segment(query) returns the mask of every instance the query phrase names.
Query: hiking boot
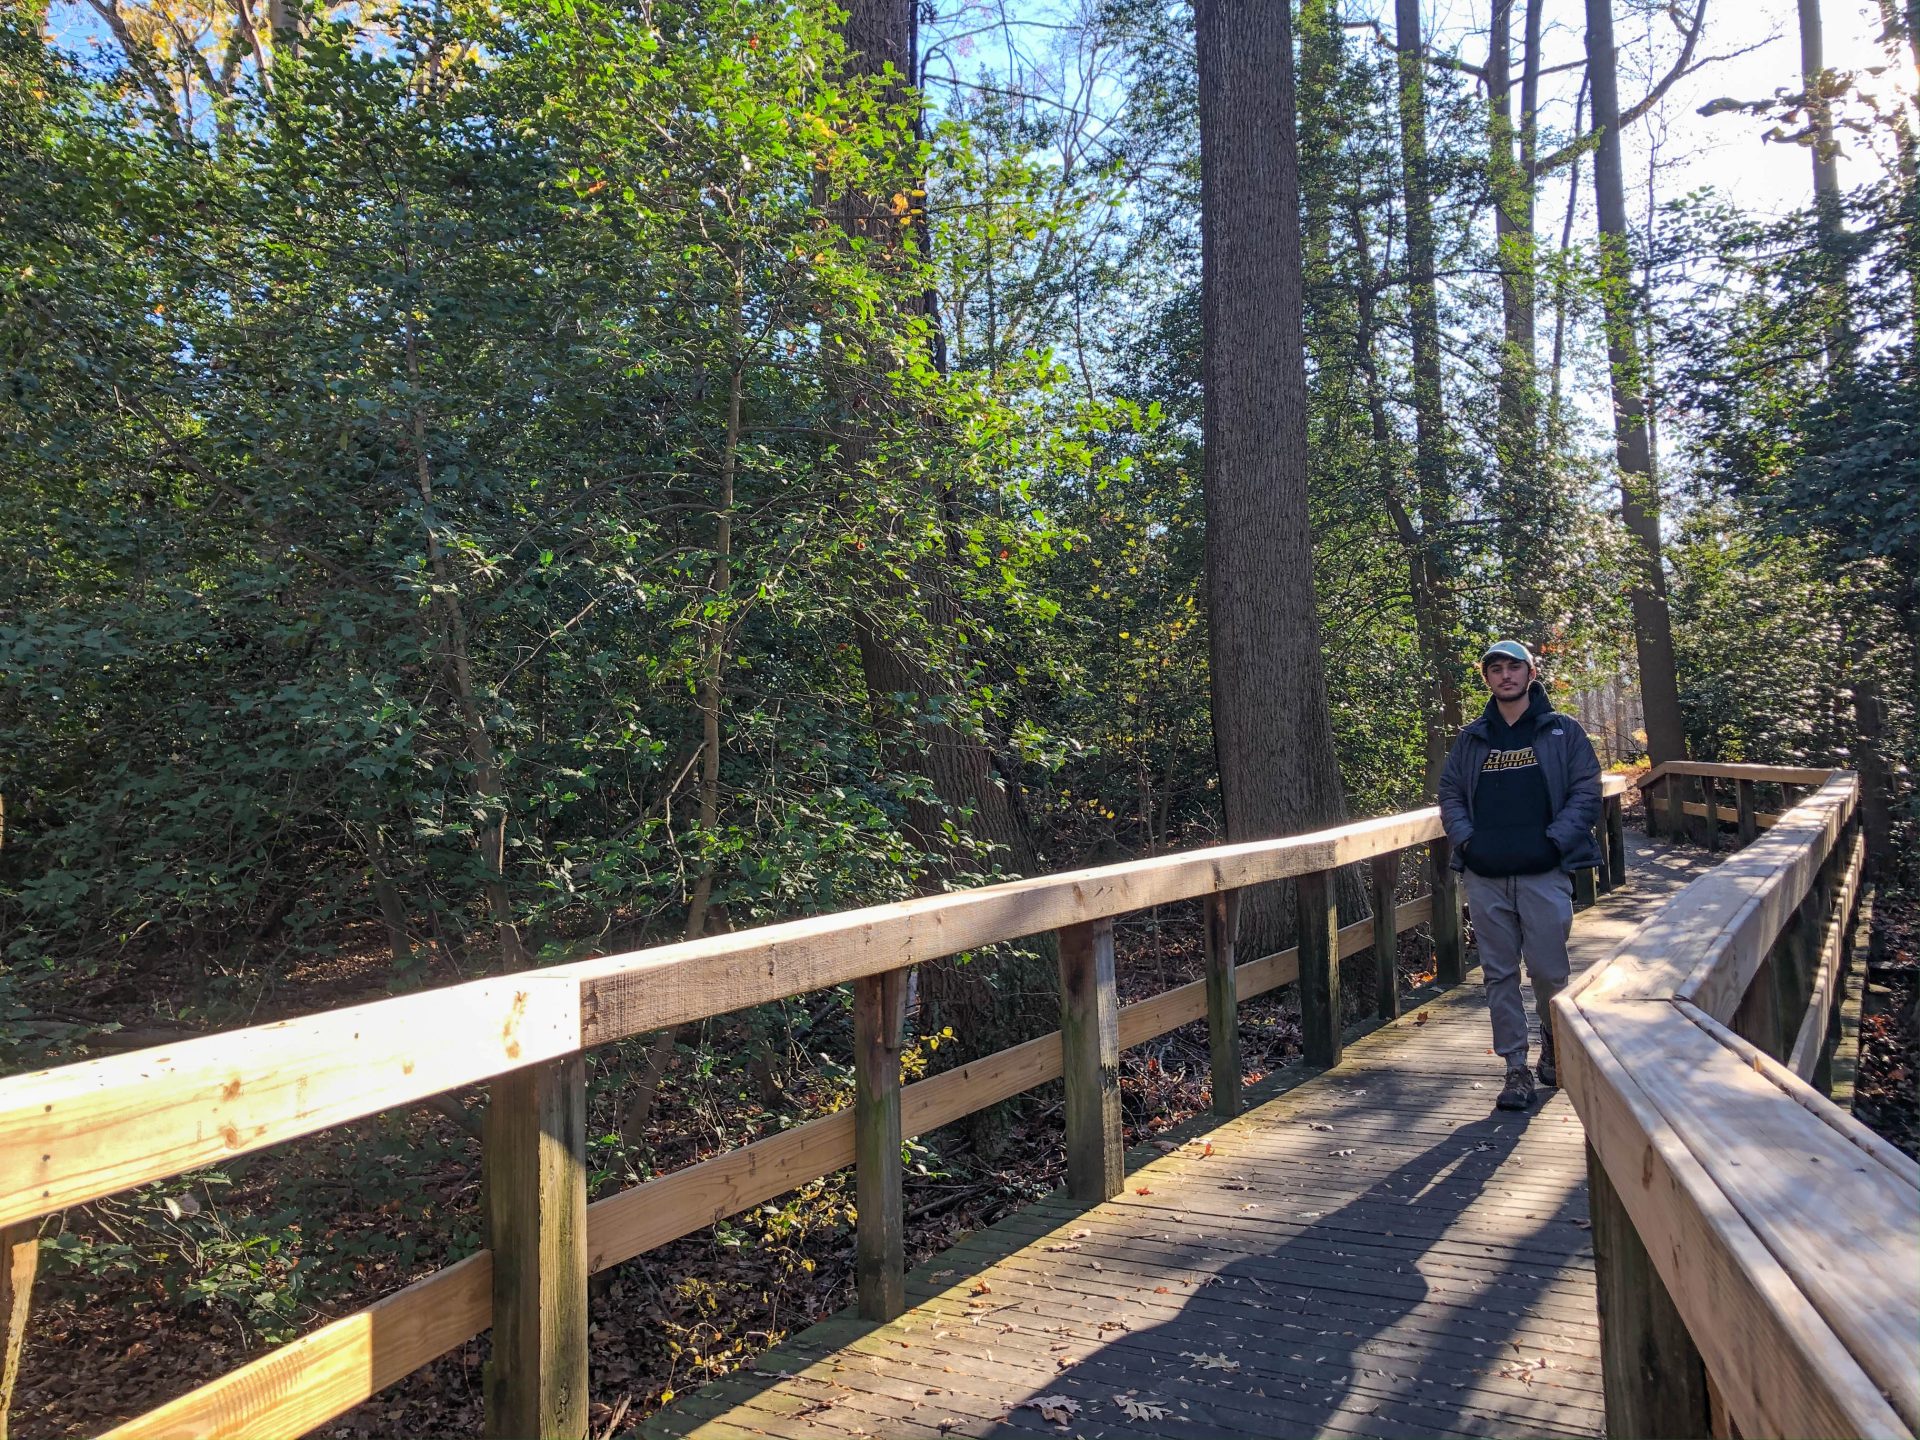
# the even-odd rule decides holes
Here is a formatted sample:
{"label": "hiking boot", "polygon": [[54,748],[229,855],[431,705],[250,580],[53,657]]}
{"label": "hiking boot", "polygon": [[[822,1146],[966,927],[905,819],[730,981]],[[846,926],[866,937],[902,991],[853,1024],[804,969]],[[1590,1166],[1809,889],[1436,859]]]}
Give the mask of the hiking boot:
{"label": "hiking boot", "polygon": [[1525,1065],[1516,1065],[1507,1070],[1505,1084],[1496,1101],[1497,1108],[1508,1111],[1524,1111],[1529,1109],[1533,1103],[1535,1096],[1533,1075]]}
{"label": "hiking boot", "polygon": [[1540,1084],[1544,1086],[1557,1088],[1557,1070],[1554,1051],[1551,1043],[1545,1043],[1542,1048],[1540,1059],[1535,1071]]}

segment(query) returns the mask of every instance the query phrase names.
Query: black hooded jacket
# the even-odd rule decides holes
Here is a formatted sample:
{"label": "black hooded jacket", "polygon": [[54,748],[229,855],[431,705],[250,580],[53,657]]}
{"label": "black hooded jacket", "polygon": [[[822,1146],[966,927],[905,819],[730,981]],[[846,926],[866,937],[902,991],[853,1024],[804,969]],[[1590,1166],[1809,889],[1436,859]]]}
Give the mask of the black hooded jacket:
{"label": "black hooded jacket", "polygon": [[[1600,766],[1591,742],[1577,721],[1553,709],[1537,680],[1529,688],[1529,707],[1511,732],[1501,723],[1497,703],[1491,700],[1481,716],[1463,728],[1444,764],[1439,786],[1439,806],[1457,870],[1469,863],[1478,875],[1532,873],[1555,868],[1570,871],[1599,864],[1599,851],[1592,832],[1601,810]],[[1476,799],[1496,747],[1506,756],[1516,739],[1521,749],[1531,742],[1534,766],[1519,759],[1494,762],[1501,783],[1486,798],[1496,809],[1482,815]],[[1530,768],[1546,790],[1542,808],[1537,790],[1510,782]],[[1544,840],[1558,856],[1545,856],[1532,847]],[[1485,853],[1476,841],[1485,825]]]}

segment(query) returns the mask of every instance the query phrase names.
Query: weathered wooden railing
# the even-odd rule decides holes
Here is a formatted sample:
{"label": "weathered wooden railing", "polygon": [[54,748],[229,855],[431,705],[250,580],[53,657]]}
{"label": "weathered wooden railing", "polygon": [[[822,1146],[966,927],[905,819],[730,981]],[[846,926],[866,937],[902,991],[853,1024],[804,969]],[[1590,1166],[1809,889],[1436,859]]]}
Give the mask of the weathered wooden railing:
{"label": "weathered wooden railing", "polygon": [[[467,984],[0,1081],[0,1274],[29,1274],[40,1216],[454,1089],[492,1082],[484,1142],[489,1247],[113,1430],[113,1437],[293,1436],[319,1425],[492,1326],[486,1429],[495,1436],[584,1436],[587,1430],[587,1276],[855,1163],[858,1291],[862,1313],[886,1318],[903,1306],[902,1141],[1064,1076],[1069,1190],[1090,1202],[1119,1192],[1122,1167],[1118,1052],[1203,1017],[1209,1021],[1215,1111],[1241,1108],[1238,1002],[1298,982],[1308,1063],[1334,1066],[1343,1048],[1339,959],[1372,949],[1382,1018],[1399,1014],[1396,932],[1430,922],[1439,982],[1458,983],[1464,968],[1460,898],[1436,811],[1428,809],[1295,837],[1226,846],[901,902]],[[585,1159],[585,1051],[595,1046],[845,982],[854,985],[855,1099],[852,1107],[588,1204]],[[1061,1030],[910,1085],[900,1084],[903,978],[913,963],[1050,931],[1059,936]],[[1201,898],[1206,938],[1205,978],[1124,1007],[1117,1000],[1112,921],[1130,911]],[[1298,888],[1299,947],[1241,962],[1235,954],[1239,894],[1249,886],[1288,879]],[[1366,862],[1378,923],[1337,926],[1331,872]],[[1621,779],[1606,780],[1603,885],[1625,880]],[[1397,903],[1403,852],[1420,847],[1432,884],[1427,894]]]}
{"label": "weathered wooden railing", "polygon": [[[1851,773],[1685,764],[1648,777],[1665,788],[1665,825],[1681,824],[1681,779],[1705,783],[1699,812],[1716,840],[1715,781],[1739,786],[1741,831],[1769,833],[1674,896],[1610,961],[1581,977],[1553,1005],[1561,1072],[1587,1130],[1608,1426],[1610,1436],[1910,1436],[1920,1425],[1920,1168],[1820,1094],[1863,865],[1858,779]],[[1783,813],[1764,816],[1751,806],[1755,782],[1819,788]]]}

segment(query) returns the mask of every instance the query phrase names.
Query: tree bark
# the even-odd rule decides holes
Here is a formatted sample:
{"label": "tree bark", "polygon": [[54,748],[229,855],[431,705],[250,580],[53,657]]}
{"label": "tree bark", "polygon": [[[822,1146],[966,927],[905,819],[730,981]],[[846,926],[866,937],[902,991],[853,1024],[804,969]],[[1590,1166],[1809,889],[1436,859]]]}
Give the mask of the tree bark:
{"label": "tree bark", "polygon": [[1453,578],[1455,569],[1447,542],[1452,505],[1442,382],[1436,280],[1436,250],[1425,121],[1424,64],[1419,0],[1395,0],[1398,103],[1402,143],[1401,184],[1405,211],[1415,430],[1416,509],[1419,516],[1423,571],[1440,640],[1441,667],[1431,679],[1439,713],[1439,728],[1447,738],[1460,728],[1462,717]]}
{"label": "tree bark", "polygon": [[1655,764],[1685,758],[1685,743],[1659,525],[1660,499],[1653,475],[1645,399],[1645,372],[1638,339],[1638,315],[1628,244],[1611,0],[1586,0],[1588,58],[1594,120],[1598,138],[1594,156],[1603,306],[1608,342],[1622,519],[1635,544],[1633,559],[1640,573],[1630,593],[1650,758]]}
{"label": "tree bark", "polygon": [[[974,841],[995,847],[999,864],[1017,874],[1033,874],[1040,865],[1007,779],[1000,774],[990,747],[966,726],[944,717],[946,703],[964,698],[874,610],[866,608],[856,624],[855,636],[873,717],[891,768],[920,773],[929,783],[937,803],[907,802],[908,837],[935,862],[922,887],[937,890],[960,859],[945,837],[949,821],[960,826]],[[995,964],[961,963],[958,957],[929,962],[919,969],[919,992],[934,1027],[951,1023],[956,1033],[955,1058],[988,1052],[1027,1035],[1048,1006],[1031,1004],[1030,990],[1051,990],[1052,953],[1031,967],[1003,952]],[[850,0],[844,28],[849,75],[878,79],[891,67],[896,78],[889,90],[899,100],[917,73],[914,0]],[[961,608],[936,560],[917,561],[910,581],[881,586],[883,600],[918,619],[926,634],[950,637],[963,631]],[[866,484],[862,470],[887,389],[884,358],[870,374],[848,376],[849,439],[841,447],[851,484]],[[898,225],[880,197],[856,194],[843,197],[841,223],[849,235],[898,237]],[[946,511],[945,496],[929,495],[921,499]],[[926,719],[929,701],[941,706],[942,718]]]}
{"label": "tree bark", "polygon": [[[1228,836],[1236,840],[1282,835],[1337,821],[1346,814],[1323,670],[1308,503],[1307,412],[1294,76],[1289,7],[1255,0],[1198,0],[1195,15],[1201,160],[1204,484],[1213,727]],[[1282,901],[1264,894],[1243,910],[1241,942],[1251,956],[1265,953],[1286,931]]]}

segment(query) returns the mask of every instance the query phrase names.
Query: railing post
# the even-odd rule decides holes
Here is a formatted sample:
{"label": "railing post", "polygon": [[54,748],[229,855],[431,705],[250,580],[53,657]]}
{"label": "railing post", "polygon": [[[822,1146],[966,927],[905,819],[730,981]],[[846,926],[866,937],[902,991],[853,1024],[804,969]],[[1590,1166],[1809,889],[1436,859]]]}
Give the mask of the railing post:
{"label": "railing post", "polygon": [[1778,1003],[1777,958],[1780,948],[1777,943],[1774,950],[1762,959],[1729,1021],[1729,1029],[1775,1059],[1781,1058],[1781,1019]]}
{"label": "railing post", "polygon": [[1074,1200],[1093,1204],[1117,1196],[1124,1186],[1124,1161],[1118,1080],[1119,1052],[1118,1007],[1112,920],[1106,919],[1064,927],[1058,934],[1062,1000],[1062,1033],[1068,1189]]}
{"label": "railing post", "polygon": [[485,1386],[485,1434],[492,1440],[580,1440],[588,1434],[586,1115],[585,1059],[578,1054],[506,1073],[493,1080],[485,1124],[484,1156],[488,1241],[492,1254],[492,1341]]}
{"label": "railing post", "polygon": [[1589,908],[1596,902],[1597,894],[1596,876],[1593,867],[1581,866],[1572,871],[1574,891],[1575,909]]}
{"label": "railing post", "polygon": [[1587,1146],[1587,1157],[1606,1426],[1608,1440],[1704,1440],[1713,1435],[1705,1365],[1592,1145]]}
{"label": "railing post", "polygon": [[8,1414],[18,1377],[29,1319],[31,1293],[37,1265],[41,1221],[36,1219],[0,1229],[0,1440],[6,1440]]}
{"label": "railing post", "polygon": [[1609,837],[1608,860],[1613,888],[1617,889],[1626,886],[1628,872],[1624,812],[1624,796],[1609,797],[1605,806],[1605,828]]}
{"label": "railing post", "polygon": [[1614,838],[1610,820],[1612,797],[1603,797],[1601,815],[1595,831],[1600,857],[1595,873],[1598,893],[1602,895],[1609,893],[1614,888],[1612,851]]}
{"label": "railing post", "polygon": [[1699,779],[1705,812],[1704,821],[1704,836],[1706,847],[1711,853],[1720,850],[1719,813],[1716,782],[1710,777],[1703,776]]}
{"label": "railing post", "polygon": [[1441,838],[1428,843],[1428,866],[1432,906],[1431,929],[1435,958],[1436,980],[1440,985],[1458,985],[1464,980],[1464,931],[1459,880],[1451,868],[1451,849],[1448,840]]}
{"label": "railing post", "polygon": [[903,1041],[906,970],[893,970],[854,981],[855,1141],[856,1183],[856,1273],[858,1314],[864,1320],[885,1321],[897,1317],[905,1309],[901,1091],[901,1056]]}
{"label": "railing post", "polygon": [[1375,968],[1375,1009],[1380,1019],[1390,1021],[1397,1018],[1401,1012],[1398,966],[1398,941],[1396,904],[1401,854],[1397,850],[1373,857],[1371,864],[1371,903],[1373,914],[1373,952]]}
{"label": "railing post", "polygon": [[1241,895],[1237,890],[1210,893],[1203,898],[1206,990],[1210,1048],[1212,1111],[1220,1116],[1236,1116],[1242,1108],[1242,1066],[1239,1039],[1235,966]]}
{"label": "railing post", "polygon": [[1686,839],[1685,790],[1683,777],[1669,774],[1663,778],[1666,795],[1666,815],[1664,823],[1669,837],[1677,842]]}
{"label": "railing post", "polygon": [[1657,816],[1662,780],[1654,780],[1641,789],[1645,833],[1650,838],[1656,837],[1659,831]]}
{"label": "railing post", "polygon": [[1753,843],[1758,834],[1757,814],[1754,781],[1740,778],[1737,782],[1737,818],[1739,843],[1743,846]]}
{"label": "railing post", "polygon": [[1309,1065],[1327,1069],[1339,1064],[1342,1053],[1342,1013],[1338,945],[1338,917],[1333,892],[1331,871],[1313,871],[1298,876],[1295,882],[1299,936],[1298,955],[1304,1056]]}

